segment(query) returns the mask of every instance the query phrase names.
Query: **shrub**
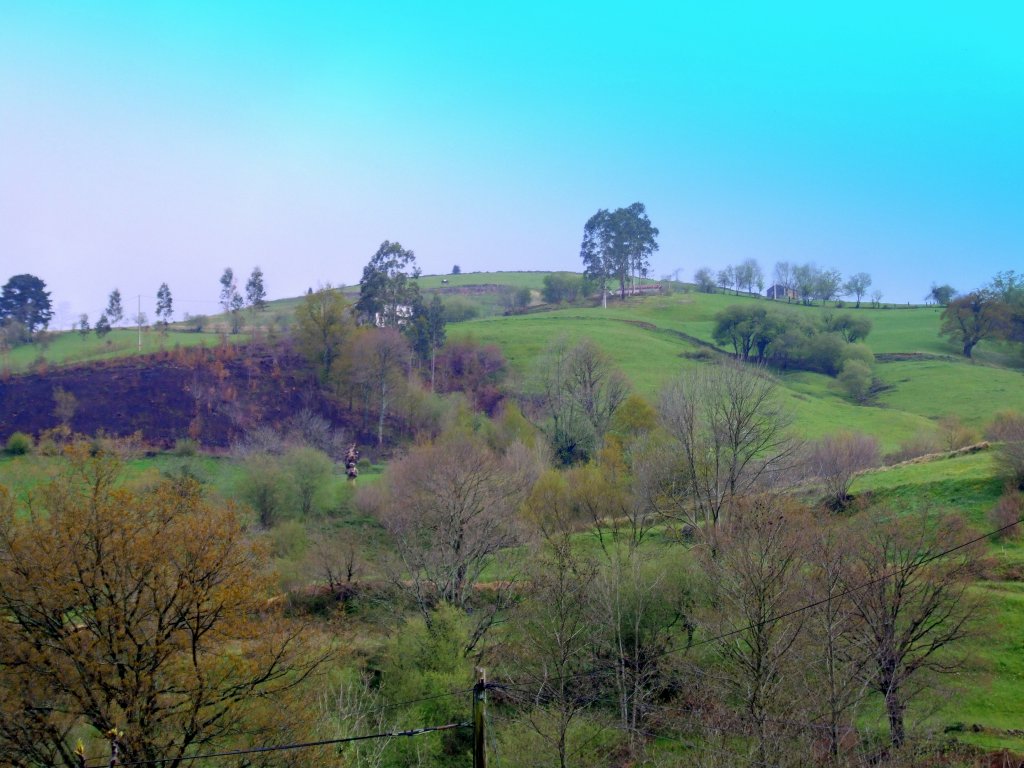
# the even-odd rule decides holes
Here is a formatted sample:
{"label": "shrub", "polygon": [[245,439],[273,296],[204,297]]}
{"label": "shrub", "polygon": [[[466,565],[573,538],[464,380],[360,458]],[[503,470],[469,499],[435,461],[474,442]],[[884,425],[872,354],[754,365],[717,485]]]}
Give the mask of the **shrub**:
{"label": "shrub", "polygon": [[879,448],[876,438],[857,433],[842,432],[824,438],[811,445],[808,460],[811,473],[822,482],[826,495],[826,504],[835,511],[843,509],[847,504],[850,486],[857,473],[878,464]]}
{"label": "shrub", "polygon": [[885,456],[885,464],[895,464],[941,451],[942,447],[937,436],[933,434],[921,434],[901,444],[898,450]]}
{"label": "shrub", "polygon": [[939,422],[944,448],[950,452],[978,442],[980,437],[976,430],[964,425],[955,414],[941,418]]}
{"label": "shrub", "polygon": [[33,447],[33,440],[31,436],[22,432],[15,432],[9,436],[6,445],[6,450],[9,455],[24,455],[30,453]]}
{"label": "shrub", "polygon": [[872,373],[869,366],[858,360],[847,360],[843,365],[842,369],[838,376],[838,380],[848,395],[857,402],[864,402],[869,398],[872,382]]}
{"label": "shrub", "polygon": [[1001,444],[996,455],[996,465],[1007,480],[1017,488],[1024,489],[1024,439],[1015,441],[1006,441]]}
{"label": "shrub", "polygon": [[995,414],[993,419],[985,429],[985,437],[993,442],[1011,441],[1024,439],[1024,415],[1016,411],[1002,411]]}
{"label": "shrub", "polygon": [[199,448],[199,444],[196,440],[188,438],[180,438],[175,441],[175,445],[173,451],[173,455],[180,457],[191,457],[197,455]]}
{"label": "shrub", "polygon": [[470,301],[460,297],[452,297],[444,300],[444,318],[447,323],[454,323],[466,321],[474,319],[480,315],[479,307]]}
{"label": "shrub", "polygon": [[989,512],[988,519],[994,529],[1007,528],[998,535],[1003,540],[1019,539],[1024,534],[1021,524],[1013,525],[1024,517],[1024,496],[1013,488],[1007,488],[997,503]]}
{"label": "shrub", "polygon": [[849,343],[843,350],[842,358],[844,362],[851,361],[855,361],[860,362],[870,367],[874,365],[875,361],[875,357],[870,348],[866,345],[862,343]]}

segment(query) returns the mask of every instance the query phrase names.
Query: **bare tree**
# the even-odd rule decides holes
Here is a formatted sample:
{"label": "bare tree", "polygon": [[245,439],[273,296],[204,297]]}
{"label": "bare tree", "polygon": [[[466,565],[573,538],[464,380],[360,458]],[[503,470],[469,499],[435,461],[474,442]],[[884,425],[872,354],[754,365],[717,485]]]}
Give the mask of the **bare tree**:
{"label": "bare tree", "polygon": [[867,673],[868,686],[883,697],[893,747],[902,747],[906,738],[905,717],[909,703],[926,687],[925,672],[955,672],[960,666],[947,648],[968,635],[970,621],[978,607],[967,591],[970,577],[975,573],[976,558],[964,551],[952,556],[941,555],[949,547],[966,537],[961,523],[951,517],[936,521],[925,515],[897,517],[883,510],[862,522],[857,532],[848,587],[858,620],[859,641],[870,651],[872,662]]}
{"label": "bare tree", "polygon": [[486,566],[498,552],[520,542],[522,536],[514,513],[533,479],[522,467],[493,452],[484,442],[472,436],[456,433],[434,443],[415,447],[390,465],[376,499],[371,498],[372,492],[361,493],[362,504],[373,506],[384,528],[391,534],[419,606],[428,622],[430,608],[437,599],[461,608],[465,606],[473,586]]}
{"label": "bare tree", "polygon": [[563,463],[568,464],[590,457],[599,447],[616,411],[629,394],[629,384],[608,355],[588,338],[572,346],[563,338],[549,346],[539,364],[539,390],[544,413],[550,420],[549,432],[552,444]]}
{"label": "bare tree", "polygon": [[662,450],[655,471],[657,481],[647,483],[647,500],[654,508],[667,516],[695,527],[703,526],[705,535],[713,538],[723,512],[727,512],[738,498],[758,489],[773,484],[793,462],[798,445],[789,435],[790,415],[778,401],[775,382],[764,371],[730,361],[685,372],[663,391],[660,408],[663,424],[670,437],[669,444]]}
{"label": "bare tree", "polygon": [[[619,544],[605,550],[605,561],[595,585],[599,612],[596,618],[599,655],[613,663],[613,688],[620,727],[627,735],[626,747],[635,758],[644,742],[643,734],[655,703],[672,685],[671,677],[666,674],[666,657],[672,652],[689,646],[695,627],[691,610],[691,591],[686,580],[686,572],[678,569],[666,569],[663,563],[651,561],[649,555],[643,556],[637,549]],[[677,625],[687,629],[682,635],[676,630]]]}
{"label": "bare tree", "polygon": [[854,295],[856,300],[856,308],[860,307],[862,298],[867,292],[872,283],[872,278],[867,272],[860,272],[853,275],[843,284],[842,289],[845,293]]}
{"label": "bare tree", "polygon": [[597,628],[594,604],[594,583],[598,573],[595,564],[574,551],[570,537],[566,535],[550,541],[533,565],[520,610],[515,613],[507,649],[511,663],[509,671],[513,674],[517,685],[528,696],[523,721],[555,752],[560,768],[567,767],[572,749],[570,730],[580,715],[596,701],[596,682],[585,677],[593,668],[596,661],[593,636]]}
{"label": "bare tree", "polygon": [[826,437],[809,445],[807,464],[810,474],[823,484],[826,495],[826,504],[835,511],[843,509],[848,504],[850,487],[857,473],[879,464],[879,447],[876,438],[859,433],[842,432]]}
{"label": "bare tree", "polygon": [[727,694],[740,704],[740,717],[756,744],[755,758],[764,765],[779,761],[781,757],[779,737],[798,705],[792,693],[795,689],[800,660],[794,650],[806,617],[801,613],[780,622],[777,617],[797,605],[804,576],[803,562],[805,521],[799,510],[776,496],[765,495],[739,503],[721,532],[719,555],[705,561],[714,595],[714,613],[707,618],[710,630],[722,638],[715,643]]}
{"label": "bare tree", "polygon": [[[791,263],[787,261],[782,261],[775,264],[774,275],[776,285],[782,288],[788,302],[790,299],[790,293],[793,289],[794,278],[793,275],[793,267]],[[776,292],[775,298],[779,298]]]}
{"label": "bare tree", "polygon": [[855,606],[846,593],[849,583],[852,554],[844,528],[835,523],[826,523],[812,534],[806,556],[806,600],[815,605],[806,618],[806,644],[802,654],[807,663],[802,667],[807,678],[805,689],[811,694],[806,704],[813,709],[811,726],[817,728],[825,738],[824,751],[834,759],[855,735],[854,725],[858,708],[867,694],[864,672],[872,661],[870,651],[864,642]]}
{"label": "bare tree", "polygon": [[406,374],[412,354],[407,339],[395,328],[366,328],[354,337],[351,354],[351,366],[356,380],[362,387],[364,395],[364,414],[370,410],[371,404],[376,405],[378,445],[383,445],[385,420],[394,400],[406,381]]}
{"label": "bare tree", "polygon": [[[368,675],[364,675],[355,681],[342,683],[323,694],[319,702],[320,719],[324,726],[324,738],[343,738],[373,733],[385,733],[395,729],[394,711],[388,709],[381,690]],[[379,768],[383,763],[385,752],[393,738],[387,737],[377,739],[357,740],[348,745],[345,764],[354,768]]]}

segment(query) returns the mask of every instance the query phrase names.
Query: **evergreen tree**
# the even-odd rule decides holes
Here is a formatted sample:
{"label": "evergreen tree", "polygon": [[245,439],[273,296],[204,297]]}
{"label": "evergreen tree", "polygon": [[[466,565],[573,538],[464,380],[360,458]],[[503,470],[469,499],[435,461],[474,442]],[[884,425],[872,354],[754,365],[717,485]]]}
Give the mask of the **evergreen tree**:
{"label": "evergreen tree", "polygon": [[97,335],[102,338],[111,331],[111,326],[106,313],[103,313],[97,321],[94,329]]}
{"label": "evergreen tree", "polygon": [[173,316],[173,303],[171,293],[166,282],[161,284],[157,293],[156,316],[166,326],[171,320]]}
{"label": "evergreen tree", "polygon": [[266,293],[263,280],[263,273],[258,264],[253,270],[246,285],[246,298],[249,306],[259,311],[263,311],[266,307]]}
{"label": "evergreen tree", "polygon": [[360,297],[355,307],[367,323],[396,328],[405,324],[413,307],[420,301],[419,287],[417,282],[420,272],[416,266],[414,252],[403,248],[399,242],[384,241],[364,269],[360,287]]}
{"label": "evergreen tree", "polygon": [[32,274],[22,274],[11,277],[3,287],[0,296],[0,322],[10,320],[17,322],[24,326],[30,337],[37,328],[45,329],[53,315],[49,292],[45,290],[46,283]]}
{"label": "evergreen tree", "polygon": [[107,308],[105,314],[111,326],[119,323],[124,316],[121,293],[117,287],[109,295]]}
{"label": "evergreen tree", "polygon": [[227,314],[231,311],[233,298],[237,293],[237,287],[232,268],[226,267],[219,281],[221,286],[220,297],[220,304],[224,313]]}
{"label": "evergreen tree", "polygon": [[434,387],[436,351],[444,345],[446,339],[444,306],[439,296],[435,293],[429,305],[424,305],[421,300],[415,305],[412,318],[406,330],[407,335],[413,348],[421,362],[430,364],[431,386],[432,391]]}

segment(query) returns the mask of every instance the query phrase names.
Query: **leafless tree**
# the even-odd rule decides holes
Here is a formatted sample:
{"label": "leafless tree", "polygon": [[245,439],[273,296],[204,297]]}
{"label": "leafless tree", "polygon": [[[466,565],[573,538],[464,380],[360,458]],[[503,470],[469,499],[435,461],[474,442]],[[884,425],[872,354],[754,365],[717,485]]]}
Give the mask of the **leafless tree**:
{"label": "leafless tree", "polygon": [[[320,719],[324,726],[325,738],[343,738],[371,733],[384,733],[394,730],[395,722],[391,716],[395,712],[386,708],[379,686],[374,686],[370,677],[364,676],[355,681],[342,683],[323,694],[319,700]],[[379,768],[383,763],[386,749],[391,742],[392,738],[379,738],[352,742],[347,748],[345,765],[354,768]]]}
{"label": "leafless tree", "polygon": [[608,355],[587,338],[572,347],[564,338],[550,345],[538,366],[538,387],[544,413],[550,420],[550,430],[552,442],[564,463],[569,464],[580,458],[586,458],[600,445],[616,411],[629,394],[629,384]]}
{"label": "leafless tree", "polygon": [[364,555],[365,534],[358,534],[350,529],[330,530],[323,528],[313,533],[305,561],[305,569],[309,576],[325,583],[330,591],[334,593],[363,575],[366,568],[366,561]]}
{"label": "leafless tree", "polygon": [[715,612],[707,618],[712,632],[722,638],[714,643],[721,661],[720,670],[727,694],[740,704],[740,716],[755,741],[757,761],[767,764],[781,760],[779,736],[798,705],[793,694],[799,666],[798,654],[792,653],[807,617],[802,613],[783,620],[775,619],[798,604],[803,577],[806,521],[797,509],[778,497],[764,495],[738,503],[721,532],[717,557],[707,557],[707,567],[714,594]]}
{"label": "leafless tree", "polygon": [[523,720],[556,754],[560,768],[566,768],[572,748],[569,730],[581,714],[594,704],[597,681],[585,677],[595,663],[593,636],[595,632],[594,585],[597,573],[596,565],[575,551],[567,535],[548,542],[533,564],[520,608],[514,615],[506,656],[517,689],[523,693],[525,709]]}
{"label": "leafless tree", "polygon": [[841,432],[826,437],[809,445],[807,453],[807,467],[810,474],[823,485],[826,495],[826,504],[835,511],[843,509],[848,502],[850,486],[858,473],[880,463],[878,440],[870,436],[858,433]]}
{"label": "leafless tree", "polygon": [[[604,551],[604,561],[595,585],[597,613],[595,624],[601,629],[596,634],[600,656],[612,662],[612,680],[619,726],[627,735],[626,746],[633,757],[637,756],[645,740],[644,732],[655,702],[671,685],[671,676],[666,674],[667,658],[671,652],[684,649],[691,641],[695,625],[692,614],[692,594],[684,571],[665,569],[663,563],[653,562],[636,549],[620,542]],[[681,625],[686,631],[682,633],[676,631]]]}
{"label": "leafless tree", "polygon": [[773,485],[793,463],[798,445],[789,435],[790,415],[778,400],[775,381],[765,371],[730,361],[685,372],[662,393],[660,410],[663,424],[670,437],[669,443],[658,451],[652,477],[647,477],[645,493],[648,503],[668,517],[704,530],[705,535],[713,539],[723,513],[729,511],[738,499],[754,491]]}
{"label": "leafless tree", "polygon": [[870,652],[872,660],[866,680],[871,689],[883,696],[893,747],[901,747],[906,739],[905,716],[909,704],[925,686],[925,672],[952,672],[959,668],[958,661],[947,649],[967,635],[979,604],[966,591],[978,559],[969,551],[943,557],[944,550],[967,538],[961,522],[953,518],[934,520],[925,515],[895,516],[882,511],[862,521],[857,530],[852,566],[848,572],[850,596],[858,618],[859,640]]}
{"label": "leafless tree", "polygon": [[852,552],[843,525],[829,521],[813,532],[806,556],[806,601],[817,605],[807,615],[803,656],[807,663],[803,667],[807,680],[805,688],[809,693],[806,716],[811,718],[810,727],[818,729],[817,736],[824,738],[823,751],[833,759],[838,758],[844,746],[855,739],[854,724],[858,707],[865,699],[867,692],[864,673],[871,661],[870,649],[864,643],[856,609],[846,591],[849,585]]}
{"label": "leafless tree", "polygon": [[378,445],[382,445],[385,420],[395,398],[405,383],[411,352],[408,342],[400,332],[393,328],[368,328],[355,335],[352,346],[351,365],[357,385],[361,385],[364,396],[364,414],[370,410],[371,404],[376,405]]}
{"label": "leafless tree", "polygon": [[362,504],[371,503],[382,524],[392,537],[419,606],[429,623],[431,605],[438,599],[463,608],[483,569],[498,552],[520,543],[521,533],[515,514],[533,479],[517,464],[494,452],[481,439],[465,434],[453,434],[433,443],[415,447],[390,465],[376,499],[370,500],[372,491],[360,494]]}

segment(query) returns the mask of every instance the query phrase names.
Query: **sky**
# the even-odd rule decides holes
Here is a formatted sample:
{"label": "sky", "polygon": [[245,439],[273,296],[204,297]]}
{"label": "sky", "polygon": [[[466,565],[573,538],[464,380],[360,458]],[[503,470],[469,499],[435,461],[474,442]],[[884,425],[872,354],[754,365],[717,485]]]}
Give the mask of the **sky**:
{"label": "sky", "polygon": [[1024,5],[1016,2],[668,2],[662,3],[408,2],[64,2],[0,0],[0,281],[27,271],[46,281],[62,328],[83,312],[97,318],[114,286],[152,317],[158,285],[168,282],[178,315],[216,312],[220,274],[230,265],[243,283],[254,265],[262,267],[269,298],[288,298],[324,283],[353,285],[383,239],[414,249],[422,272],[577,269],[583,225],[596,210],[643,202],[660,236],[651,271],[655,277],[757,259],[768,275],[779,260],[870,274],[884,301],[920,302],[934,281],[970,291],[1001,270],[1024,267]]}

